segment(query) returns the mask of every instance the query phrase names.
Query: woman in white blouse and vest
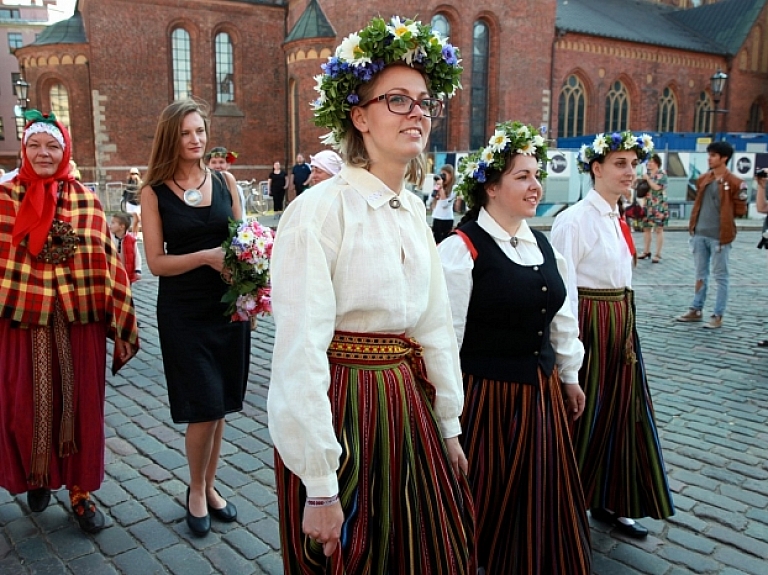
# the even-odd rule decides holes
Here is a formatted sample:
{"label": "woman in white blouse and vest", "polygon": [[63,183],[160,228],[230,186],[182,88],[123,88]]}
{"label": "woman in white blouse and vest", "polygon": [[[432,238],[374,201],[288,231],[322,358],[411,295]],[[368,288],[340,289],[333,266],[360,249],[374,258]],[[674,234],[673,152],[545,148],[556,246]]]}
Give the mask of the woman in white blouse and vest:
{"label": "woman in white blouse and vest", "polygon": [[470,208],[455,234],[440,243],[439,251],[446,277],[460,353],[466,399],[462,420],[462,444],[468,459],[470,482],[475,503],[478,565],[490,574],[515,573],[530,575],[587,575],[592,571],[589,529],[578,472],[568,430],[569,421],[580,416],[584,406],[584,395],[577,382],[583,354],[576,321],[566,297],[567,269],[563,257],[553,250],[543,233],[529,229],[525,219],[534,216],[542,195],[540,167],[547,157],[545,141],[534,127],[511,122],[498,125],[487,147],[472,155],[460,168],[463,178],[457,190]]}
{"label": "woman in white blouse and vest", "polygon": [[[337,176],[309,189],[288,207],[278,229],[272,263],[272,299],[276,329],[268,407],[270,432],[276,447],[276,473],[284,573],[425,573],[458,575],[472,573],[472,507],[465,475],[466,460],[459,444],[459,416],[463,402],[457,350],[445,283],[423,203],[404,187],[405,180],[424,176],[423,156],[433,119],[441,114],[443,93],[457,88],[460,72],[454,48],[424,25],[394,17],[390,23],[376,17],[365,29],[345,39],[318,79],[319,98],[315,105],[316,123],[331,129],[330,140],[339,147],[346,164]],[[428,55],[420,65],[410,57],[411,50]],[[388,42],[371,40],[383,33],[390,37]]]}
{"label": "woman in white blouse and vest", "polygon": [[647,536],[649,530],[631,519],[649,516],[660,520],[672,515],[674,511],[659,440],[648,383],[635,323],[634,295],[631,287],[633,255],[630,231],[620,218],[617,203],[633,185],[638,164],[648,159],[653,150],[653,142],[649,135],[636,136],[628,132],[599,134],[591,145],[581,147],[579,169],[591,175],[593,187],[583,199],[557,216],[551,231],[552,245],[566,257],[570,274],[569,296],[572,311],[578,318],[586,356],[578,377],[586,398],[584,415],[574,424],[573,441],[586,501],[593,519],[612,525],[624,535],[639,539]]}

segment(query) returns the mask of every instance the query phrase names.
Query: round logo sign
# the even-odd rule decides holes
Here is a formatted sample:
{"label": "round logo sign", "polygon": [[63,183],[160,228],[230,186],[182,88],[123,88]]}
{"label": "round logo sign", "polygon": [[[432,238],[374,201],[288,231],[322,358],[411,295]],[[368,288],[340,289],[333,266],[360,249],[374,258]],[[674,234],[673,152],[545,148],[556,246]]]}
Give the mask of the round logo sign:
{"label": "round logo sign", "polygon": [[566,170],[567,166],[567,160],[565,156],[560,153],[555,153],[549,161],[549,167],[552,173],[561,174]]}
{"label": "round logo sign", "polygon": [[752,162],[749,157],[745,156],[741,156],[737,161],[736,167],[738,173],[744,175],[750,173],[752,169]]}

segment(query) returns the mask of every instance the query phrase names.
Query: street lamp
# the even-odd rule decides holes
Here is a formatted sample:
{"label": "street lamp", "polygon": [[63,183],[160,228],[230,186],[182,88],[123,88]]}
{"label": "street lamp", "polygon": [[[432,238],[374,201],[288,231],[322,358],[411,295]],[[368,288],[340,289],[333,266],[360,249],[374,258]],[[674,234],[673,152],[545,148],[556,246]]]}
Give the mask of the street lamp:
{"label": "street lamp", "polygon": [[18,112],[16,116],[17,139],[21,140],[25,123],[24,114],[28,106],[28,97],[29,83],[22,78],[19,78],[14,85],[15,93],[18,101],[17,110]]}
{"label": "street lamp", "polygon": [[710,79],[710,85],[712,96],[714,103],[714,110],[711,112],[714,114],[712,130],[713,128],[713,139],[715,139],[718,132],[717,127],[717,114],[722,113],[727,113],[727,110],[723,109],[719,109],[719,103],[723,94],[728,77],[728,75],[718,69],[718,70]]}

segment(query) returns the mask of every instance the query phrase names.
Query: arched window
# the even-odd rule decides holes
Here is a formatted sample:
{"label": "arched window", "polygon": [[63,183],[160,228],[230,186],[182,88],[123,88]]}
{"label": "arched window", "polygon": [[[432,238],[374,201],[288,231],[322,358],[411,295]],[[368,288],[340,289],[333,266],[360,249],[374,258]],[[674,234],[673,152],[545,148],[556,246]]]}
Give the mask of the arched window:
{"label": "arched window", "polygon": [[51,86],[49,93],[51,111],[55,114],[56,118],[68,129],[70,128],[70,118],[68,93],[65,87],[61,84],[58,83]]}
{"label": "arched window", "polygon": [[711,98],[708,93],[704,91],[702,91],[695,106],[694,128],[694,132],[711,132],[712,104]]}
{"label": "arched window", "polygon": [[173,87],[173,96],[174,100],[185,99],[191,97],[192,93],[191,49],[189,32],[182,28],[177,28],[171,33],[172,53]]}
{"label": "arched window", "polygon": [[[450,100],[446,98],[443,103],[444,104],[441,118],[432,120],[432,130],[430,136],[430,149],[437,151],[443,151],[447,150],[448,144],[448,124]],[[450,34],[450,24],[447,18],[442,14],[436,14],[431,21],[432,29],[437,32],[444,38],[449,38]]]}
{"label": "arched window", "polygon": [[657,131],[662,132],[676,132],[677,108],[677,103],[675,94],[669,87],[665,87],[659,102],[659,107]]}
{"label": "arched window", "polygon": [[470,147],[474,149],[486,145],[486,127],[488,115],[488,79],[489,57],[489,28],[487,24],[481,21],[475,21],[473,29],[473,44],[471,88],[470,125]]}
{"label": "arched window", "polygon": [[570,137],[584,135],[585,129],[586,91],[580,79],[575,75],[571,75],[566,80],[560,93],[558,111],[558,137]]}
{"label": "arched window", "polygon": [[627,130],[629,122],[629,99],[627,89],[621,81],[616,81],[611,88],[606,96],[605,105],[605,132],[618,132]]}
{"label": "arched window", "polygon": [[222,104],[230,103],[234,102],[235,96],[235,85],[234,70],[233,49],[230,37],[227,33],[223,33],[216,34],[215,41],[215,56],[216,78],[217,103]]}
{"label": "arched window", "polygon": [[749,121],[747,131],[750,132],[764,132],[764,118],[762,106],[758,102],[754,102],[750,108]]}

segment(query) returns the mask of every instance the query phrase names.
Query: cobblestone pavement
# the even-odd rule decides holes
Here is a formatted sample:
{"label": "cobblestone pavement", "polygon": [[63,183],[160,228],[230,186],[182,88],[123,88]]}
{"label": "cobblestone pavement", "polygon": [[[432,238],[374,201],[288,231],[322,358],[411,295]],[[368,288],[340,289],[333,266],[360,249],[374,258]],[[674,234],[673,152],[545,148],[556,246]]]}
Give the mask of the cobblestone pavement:
{"label": "cobblestone pavement", "polygon": [[[593,525],[594,571],[596,575],[768,574],[768,351],[755,347],[756,341],[768,336],[768,327],[761,311],[767,301],[768,252],[755,249],[758,231],[741,232],[731,254],[732,284],[729,305],[722,329],[709,331],[699,325],[675,323],[672,318],[686,310],[692,292],[693,274],[686,232],[667,232],[662,263],[639,262],[635,274],[639,327],[677,513],[668,522],[643,520],[652,533],[644,542],[629,541],[597,524]],[[157,280],[149,275],[134,287],[142,330],[142,352],[117,376],[108,378],[106,414],[107,437],[106,478],[96,497],[112,526],[96,536],[81,535],[69,515],[66,492],[61,491],[44,513],[30,514],[24,497],[0,492],[0,574],[132,574],[172,573],[177,575],[281,573],[271,441],[266,426],[265,408],[274,326],[269,319],[261,320],[253,338],[250,381],[244,411],[228,417],[219,478],[219,490],[238,506],[239,520],[231,524],[215,523],[208,538],[192,538],[184,521],[183,497],[187,480],[182,427],[170,422],[154,313]],[[715,294],[711,292],[705,314],[710,314]]]}

